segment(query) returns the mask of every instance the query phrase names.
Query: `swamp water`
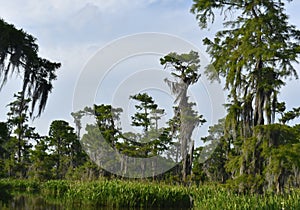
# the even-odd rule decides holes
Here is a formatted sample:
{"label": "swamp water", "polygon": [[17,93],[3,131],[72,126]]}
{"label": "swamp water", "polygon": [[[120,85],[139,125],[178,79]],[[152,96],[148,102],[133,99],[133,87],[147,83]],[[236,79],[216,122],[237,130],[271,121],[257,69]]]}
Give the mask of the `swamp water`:
{"label": "swamp water", "polygon": [[[15,195],[5,201],[0,201],[0,210],[99,210],[97,209],[104,210],[126,210],[130,208],[126,208],[122,207],[117,208],[101,206],[93,205],[88,205],[80,203],[72,202],[65,203],[64,201],[58,200],[49,200],[44,198],[44,197],[36,195]],[[160,210],[182,210],[180,209],[168,208],[164,208]],[[152,210],[157,209],[159,208],[154,208],[150,209],[148,208],[144,210]]]}

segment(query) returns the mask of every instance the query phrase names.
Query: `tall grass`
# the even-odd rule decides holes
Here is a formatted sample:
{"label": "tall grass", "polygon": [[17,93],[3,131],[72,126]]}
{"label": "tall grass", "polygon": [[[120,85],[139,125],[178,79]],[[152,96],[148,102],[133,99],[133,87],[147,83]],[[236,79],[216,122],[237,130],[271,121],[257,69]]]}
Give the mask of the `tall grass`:
{"label": "tall grass", "polygon": [[189,193],[187,189],[183,187],[165,186],[161,186],[157,184],[148,184],[136,182],[127,182],[115,180],[116,181],[101,180],[103,181],[83,182],[50,181],[43,183],[42,194],[53,197],[67,200],[68,201],[73,201],[92,204],[100,206],[125,207],[141,207],[145,208],[154,207],[170,207],[174,206],[179,207],[190,207],[190,202]]}
{"label": "tall grass", "polygon": [[214,209],[242,210],[253,209],[272,210],[274,209],[279,210],[296,209],[300,209],[300,190],[298,189],[291,190],[289,194],[280,195],[272,193],[262,195],[254,194],[250,194],[244,195],[238,194],[232,191],[220,186],[203,186],[198,188],[194,187],[193,188],[192,192],[195,199],[195,209],[208,209],[216,210]]}
{"label": "tall grass", "polygon": [[118,207],[122,206],[125,207],[141,207],[145,208],[156,207],[190,207],[190,201],[189,192],[186,188],[182,187],[169,186],[165,185],[163,186],[156,184],[151,184],[135,182],[129,182],[119,181],[101,181],[85,183],[79,182],[73,183],[69,190],[66,194],[67,199],[74,200],[80,200],[98,205]]}
{"label": "tall grass", "polygon": [[1,180],[0,183],[4,183],[12,189],[12,191],[21,193],[28,192],[37,192],[50,199],[58,199],[67,203],[69,202],[73,203],[74,202],[81,204],[86,204],[98,206],[123,207],[129,207],[148,208],[157,207],[162,208],[166,207],[187,208],[191,207],[190,198],[190,193],[187,188],[179,186],[173,186],[156,184],[126,181],[114,180],[112,181],[104,180],[88,182],[62,181],[54,180],[43,182],[20,180]]}
{"label": "tall grass", "polygon": [[281,195],[271,194],[260,195],[254,194],[244,195],[240,195],[220,185],[215,185],[195,186],[189,187],[169,185],[160,183],[138,182],[114,180],[102,180],[89,182],[63,181],[51,181],[43,182],[24,180],[0,180],[0,196],[5,200],[3,196],[7,196],[7,192],[22,193],[37,193],[47,199],[69,205],[87,205],[101,208],[101,206],[113,207],[140,208],[146,209],[151,208],[188,209],[191,205],[193,199],[194,209],[271,209],[300,209],[300,189],[293,189],[289,194]]}

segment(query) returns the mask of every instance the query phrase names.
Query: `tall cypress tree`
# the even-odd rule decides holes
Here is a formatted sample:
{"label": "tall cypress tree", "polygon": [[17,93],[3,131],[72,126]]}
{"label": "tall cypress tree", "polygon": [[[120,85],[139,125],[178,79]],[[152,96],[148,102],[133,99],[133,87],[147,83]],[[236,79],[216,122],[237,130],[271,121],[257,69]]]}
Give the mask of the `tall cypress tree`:
{"label": "tall cypress tree", "polygon": [[200,59],[198,53],[194,51],[190,51],[189,53],[179,54],[172,52],[160,59],[160,63],[165,66],[166,69],[171,70],[171,74],[175,77],[175,81],[170,81],[167,79],[165,80],[171,89],[172,93],[176,95],[175,103],[178,103],[175,114],[175,118],[179,119],[179,141],[181,146],[182,164],[182,178],[185,182],[190,174],[191,176],[192,164],[193,160],[194,142],[192,139],[192,134],[194,130],[199,124],[203,124],[206,120],[202,118],[203,116],[198,114],[192,107],[196,104],[189,102],[188,89],[190,86],[196,83],[201,75],[198,71],[200,67]]}
{"label": "tall cypress tree", "polygon": [[[285,84],[285,78],[290,77],[299,78],[293,64],[297,63],[297,58],[300,52],[300,31],[295,26],[288,24],[288,17],[284,10],[285,1],[279,0],[243,0],[239,1],[231,0],[195,0],[191,10],[196,16],[201,28],[207,28],[209,22],[214,22],[215,14],[216,10],[221,10],[221,16],[224,16],[224,29],[217,32],[213,40],[205,38],[203,43],[208,46],[207,50],[212,59],[212,63],[207,69],[207,73],[212,80],[221,77],[225,79],[225,87],[229,92],[228,98],[229,104],[227,105],[228,111],[225,124],[227,138],[233,139],[234,150],[233,154],[233,158],[229,161],[230,171],[233,177],[246,176],[253,176],[254,180],[258,177],[265,175],[264,168],[271,164],[271,158],[265,156],[264,141],[268,141],[267,145],[274,145],[274,127],[267,127],[275,123],[276,115],[282,105],[278,100],[278,94],[280,90]],[[262,186],[258,187],[262,191]]]}

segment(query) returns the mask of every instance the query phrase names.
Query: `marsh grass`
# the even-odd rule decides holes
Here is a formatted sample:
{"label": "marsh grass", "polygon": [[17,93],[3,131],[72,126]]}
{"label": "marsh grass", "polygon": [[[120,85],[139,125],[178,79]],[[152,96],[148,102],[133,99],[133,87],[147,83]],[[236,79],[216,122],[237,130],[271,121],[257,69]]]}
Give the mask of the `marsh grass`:
{"label": "marsh grass", "polygon": [[69,203],[86,204],[98,206],[123,207],[148,208],[158,207],[161,208],[169,207],[184,208],[188,208],[191,206],[190,201],[190,193],[187,188],[180,186],[173,186],[161,184],[113,180],[103,180],[87,182],[59,180],[53,180],[45,182],[22,180],[0,180],[0,187],[5,185],[8,188],[15,193],[37,193],[48,199],[57,199],[63,202]]}
{"label": "marsh grass", "polygon": [[193,187],[192,191],[192,195],[195,199],[195,204],[194,202],[195,209],[201,209],[214,210],[216,209],[241,210],[253,209],[270,210],[276,209],[281,210],[296,209],[300,209],[300,189],[294,189],[289,191],[291,192],[284,194],[267,193],[262,195],[258,194],[240,194],[221,186],[215,185],[213,186],[209,186]]}
{"label": "marsh grass", "polygon": [[0,180],[0,194],[3,202],[9,198],[9,194],[26,193],[41,196],[52,203],[58,203],[70,206],[74,205],[79,206],[86,206],[119,208],[119,207],[131,209],[135,208],[144,209],[189,209],[193,203],[195,209],[275,209],[300,209],[300,190],[295,188],[286,194],[279,195],[271,193],[262,195],[254,194],[247,194],[241,195],[221,185],[213,185],[193,186],[189,187],[170,185],[162,183],[158,183],[138,181],[102,180],[87,182],[59,180],[53,180],[45,182],[32,181],[28,180]]}

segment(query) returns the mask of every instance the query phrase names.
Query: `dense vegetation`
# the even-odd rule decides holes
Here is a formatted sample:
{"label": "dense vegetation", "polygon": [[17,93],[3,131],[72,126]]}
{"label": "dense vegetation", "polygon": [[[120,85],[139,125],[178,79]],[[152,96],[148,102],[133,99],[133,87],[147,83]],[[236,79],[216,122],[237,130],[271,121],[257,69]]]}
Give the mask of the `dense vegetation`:
{"label": "dense vegetation", "polygon": [[99,209],[99,207],[121,207],[125,209],[132,209],[134,208],[145,209],[149,208],[160,209],[186,209],[193,205],[195,209],[283,209],[299,209],[300,205],[300,194],[299,190],[293,190],[285,195],[279,195],[272,193],[265,194],[264,196],[255,194],[246,194],[242,195],[235,192],[222,185],[204,185],[200,187],[192,186],[190,188],[181,186],[173,186],[162,183],[155,183],[151,182],[111,180],[102,180],[87,182],[59,180],[55,180],[43,182],[23,180],[1,180],[0,183],[1,194],[0,201],[4,207],[8,197],[12,194],[15,195],[24,195],[41,196],[49,203],[63,204],[68,209],[79,209],[83,206],[93,209]]}
{"label": "dense vegetation", "polygon": [[190,207],[190,194],[187,188],[179,186],[174,186],[162,185],[139,182],[126,182],[118,180],[101,180],[88,182],[68,181],[63,180],[59,181],[49,181],[45,182],[29,181],[15,180],[13,181],[7,180],[0,181],[1,189],[5,188],[12,193],[24,193],[24,192],[36,194],[40,194],[51,199],[55,199],[71,203],[73,202],[93,205],[98,206],[107,206],[116,207],[120,206],[125,207],[141,207],[145,208],[156,207]]}
{"label": "dense vegetation", "polygon": [[[169,72],[173,79],[165,81],[176,99],[173,105],[173,116],[164,124],[159,123],[165,112],[146,91],[128,97],[135,103],[135,112],[131,117],[131,125],[137,128],[138,133],[123,131],[119,126],[122,109],[108,104],[99,104],[71,113],[74,119],[75,129],[67,121],[55,120],[50,124],[48,136],[41,136],[28,123],[30,119],[40,116],[45,107],[48,96],[52,89],[52,81],[56,79],[56,71],[61,65],[39,57],[36,39],[22,30],[18,29],[0,19],[0,73],[1,87],[5,84],[10,73],[22,75],[23,82],[19,92],[15,94],[15,101],[8,104],[7,120],[0,123],[0,177],[1,197],[9,196],[12,191],[23,191],[38,192],[54,198],[61,197],[70,201],[74,199],[95,204],[104,205],[136,207],[190,206],[192,200],[196,207],[208,209],[220,208],[229,209],[253,209],[257,208],[274,209],[284,208],[299,209],[300,161],[300,124],[289,124],[300,115],[300,106],[287,111],[285,102],[280,100],[279,93],[290,78],[299,78],[295,68],[300,50],[300,31],[288,23],[288,16],[284,13],[285,1],[277,0],[254,1],[214,0],[194,0],[191,12],[195,14],[201,28],[207,28],[210,21],[214,22],[215,13],[219,10],[224,17],[224,30],[218,31],[213,39],[205,38],[203,41],[212,60],[211,65],[206,67],[206,74],[211,81],[224,81],[224,87],[228,92],[226,117],[209,128],[209,135],[202,139],[209,145],[195,148],[192,136],[194,129],[206,122],[204,117],[194,109],[195,105],[188,96],[188,89],[199,80],[200,59],[198,53],[193,51],[181,54],[172,52],[159,59],[163,68]],[[216,145],[214,152],[204,162],[199,160],[212,145]],[[95,123],[82,126],[83,117],[94,117]],[[139,182],[119,181],[120,177],[143,178]],[[116,159],[106,154],[110,149],[119,152]],[[159,168],[169,168],[170,169],[158,174]],[[10,179],[28,179],[28,181],[11,181]],[[35,115],[36,104],[38,108]]]}
{"label": "dense vegetation", "polygon": [[214,20],[215,12],[221,10],[224,17],[224,30],[218,32],[213,39],[206,38],[202,41],[208,46],[207,51],[212,59],[212,63],[207,68],[207,74],[213,81],[222,78],[225,82],[225,87],[228,91],[227,115],[225,119],[222,138],[223,160],[226,174],[222,175],[230,182],[236,184],[241,192],[249,190],[257,192],[273,191],[282,192],[285,187],[299,186],[299,164],[298,160],[299,148],[299,126],[289,126],[285,124],[299,115],[299,108],[295,108],[291,111],[285,111],[286,104],[278,98],[281,89],[286,83],[286,78],[299,78],[294,66],[297,62],[299,52],[300,31],[288,23],[288,17],[284,12],[285,1],[278,0],[258,1],[233,1],[205,0],[199,1],[195,0],[191,11],[196,14],[200,27],[206,28],[209,22]]}

